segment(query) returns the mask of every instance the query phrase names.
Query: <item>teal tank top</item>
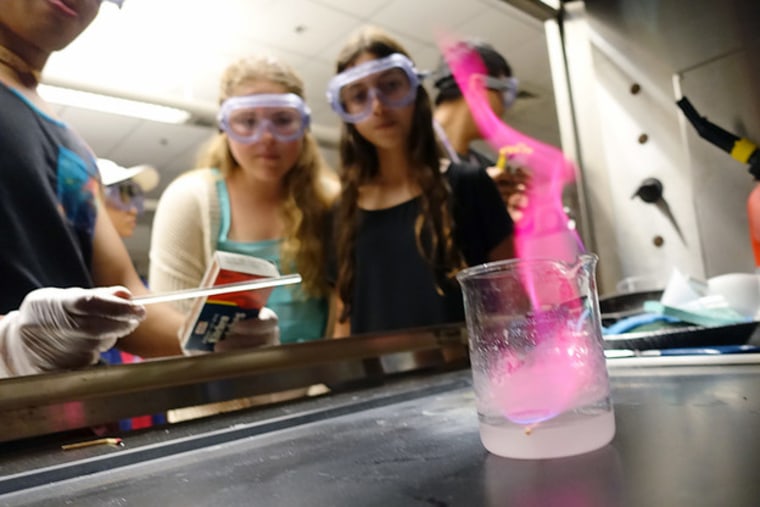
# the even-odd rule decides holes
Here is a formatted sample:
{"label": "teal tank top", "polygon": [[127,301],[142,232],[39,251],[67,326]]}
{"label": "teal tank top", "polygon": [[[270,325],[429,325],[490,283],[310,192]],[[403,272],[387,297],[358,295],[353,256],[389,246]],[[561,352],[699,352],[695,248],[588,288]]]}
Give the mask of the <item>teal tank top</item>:
{"label": "teal tank top", "polygon": [[[328,314],[328,298],[316,298],[305,294],[300,285],[289,285],[274,288],[265,306],[270,308],[279,316],[280,340],[281,344],[303,342],[321,339],[324,335]],[[221,219],[217,250],[248,255],[261,258],[274,263],[280,272],[284,272],[281,266],[280,251],[281,240],[269,240],[253,242],[241,242],[229,240],[228,236],[230,225],[230,207],[228,191],[224,179],[218,176],[216,183]]]}

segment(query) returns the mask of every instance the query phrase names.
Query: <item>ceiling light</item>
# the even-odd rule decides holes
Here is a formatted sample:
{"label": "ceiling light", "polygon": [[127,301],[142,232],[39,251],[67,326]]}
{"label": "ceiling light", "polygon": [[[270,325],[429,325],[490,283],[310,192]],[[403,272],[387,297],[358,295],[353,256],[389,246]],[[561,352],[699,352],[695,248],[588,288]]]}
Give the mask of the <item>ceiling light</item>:
{"label": "ceiling light", "polygon": [[541,2],[550,7],[556,10],[560,10],[560,0],[540,0]]}
{"label": "ceiling light", "polygon": [[191,115],[188,111],[176,108],[105,95],[42,84],[38,86],[39,95],[47,101],[56,104],[84,108],[100,112],[104,112],[166,123],[180,124],[185,123],[190,119]]}

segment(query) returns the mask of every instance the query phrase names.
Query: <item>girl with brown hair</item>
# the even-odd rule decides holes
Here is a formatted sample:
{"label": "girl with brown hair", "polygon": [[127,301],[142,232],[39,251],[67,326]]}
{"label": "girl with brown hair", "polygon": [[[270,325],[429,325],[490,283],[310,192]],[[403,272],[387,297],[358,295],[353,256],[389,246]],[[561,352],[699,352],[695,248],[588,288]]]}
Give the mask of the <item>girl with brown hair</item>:
{"label": "girl with brown hair", "polygon": [[335,336],[464,321],[462,297],[454,276],[464,266],[513,257],[512,224],[494,184],[483,169],[454,164],[444,158],[434,133],[431,103],[412,61],[399,43],[377,28],[366,26],[351,38],[338,57],[337,74],[329,83],[328,100],[344,122],[340,147],[342,192],[334,217],[336,251],[330,275],[336,285],[340,316]]}

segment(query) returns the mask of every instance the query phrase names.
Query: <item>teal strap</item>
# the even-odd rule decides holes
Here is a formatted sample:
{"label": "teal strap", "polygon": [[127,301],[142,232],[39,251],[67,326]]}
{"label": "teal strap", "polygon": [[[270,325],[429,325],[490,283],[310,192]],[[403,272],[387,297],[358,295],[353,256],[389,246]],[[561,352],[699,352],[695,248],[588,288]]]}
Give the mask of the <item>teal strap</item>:
{"label": "teal strap", "polygon": [[220,243],[227,241],[228,236],[231,223],[230,201],[226,183],[219,170],[215,168],[211,170],[215,173],[216,179],[216,188],[220,211],[220,228],[218,240]]}

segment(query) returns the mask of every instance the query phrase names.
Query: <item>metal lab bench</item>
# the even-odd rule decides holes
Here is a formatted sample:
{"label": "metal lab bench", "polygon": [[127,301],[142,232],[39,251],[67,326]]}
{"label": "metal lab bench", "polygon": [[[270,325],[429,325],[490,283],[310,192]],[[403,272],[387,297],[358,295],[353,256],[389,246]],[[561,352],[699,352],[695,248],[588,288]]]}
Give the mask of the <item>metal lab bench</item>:
{"label": "metal lab bench", "polygon": [[597,451],[580,456],[553,460],[523,461],[500,458],[487,453],[480,443],[469,369],[404,373],[373,387],[363,387],[274,407],[264,407],[125,436],[126,448],[90,448],[64,454],[54,438],[40,443],[35,439],[25,448],[14,443],[0,448],[0,505],[120,505],[203,506],[220,505],[295,506],[510,506],[760,506],[760,355],[749,354],[733,356],[617,359],[609,361],[617,428],[613,443]]}

